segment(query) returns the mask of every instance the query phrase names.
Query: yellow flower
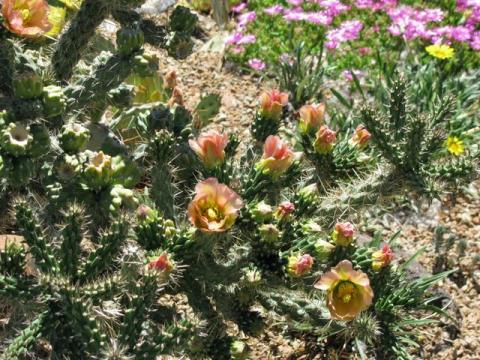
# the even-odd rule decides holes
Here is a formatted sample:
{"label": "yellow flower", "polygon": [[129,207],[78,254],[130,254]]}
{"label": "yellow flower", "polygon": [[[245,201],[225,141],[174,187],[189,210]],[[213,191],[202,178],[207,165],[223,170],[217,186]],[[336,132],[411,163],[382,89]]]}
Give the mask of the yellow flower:
{"label": "yellow flower", "polygon": [[447,151],[456,156],[457,156],[461,155],[464,151],[464,145],[462,140],[455,136],[449,136],[446,142]]}
{"label": "yellow flower", "polygon": [[426,46],[426,50],[430,55],[440,59],[448,59],[453,57],[455,52],[453,48],[447,45],[441,44],[435,44],[427,47]]}
{"label": "yellow flower", "polygon": [[330,312],[332,319],[341,320],[352,320],[362,311],[367,309],[371,305],[374,294],[370,286],[370,282],[367,275],[361,271],[357,271],[353,270],[352,263],[347,260],[343,260],[328,272],[323,275],[314,285],[315,288],[322,290],[327,291],[327,306]]}

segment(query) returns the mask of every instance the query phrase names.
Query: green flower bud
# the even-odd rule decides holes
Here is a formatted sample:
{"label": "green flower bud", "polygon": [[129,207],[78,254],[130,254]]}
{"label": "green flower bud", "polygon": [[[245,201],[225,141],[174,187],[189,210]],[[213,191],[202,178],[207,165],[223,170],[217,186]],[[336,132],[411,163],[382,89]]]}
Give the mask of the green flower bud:
{"label": "green flower bud", "polygon": [[260,283],[262,279],[261,271],[258,269],[254,267],[248,267],[242,269],[243,274],[241,278],[241,280],[251,285],[256,285]]}
{"label": "green flower bud", "polygon": [[308,220],[308,221],[304,223],[301,225],[302,231],[306,234],[315,234],[321,232],[322,230],[321,226],[313,220]]}
{"label": "green flower bud", "polygon": [[110,181],[112,177],[112,160],[111,156],[104,154],[102,151],[98,152],[92,152],[87,150],[86,153],[88,157],[88,161],[84,170],[84,176],[86,184],[89,188],[101,188],[107,185]]}
{"label": "green flower bud", "polygon": [[90,138],[90,132],[87,128],[80,124],[76,123],[70,123],[63,126],[62,131],[59,137],[60,144],[63,150],[67,153],[75,153],[77,152],[86,145]]}
{"label": "green flower bud", "polygon": [[262,223],[270,220],[273,218],[274,210],[273,208],[262,200],[262,201],[256,204],[251,210],[251,214],[254,220],[258,223]]}
{"label": "green flower bud", "polygon": [[231,343],[230,348],[231,360],[246,360],[248,357],[249,352],[248,349],[247,345],[242,341],[238,340],[235,340]]}
{"label": "green flower bud", "polygon": [[43,96],[44,114],[47,118],[61,115],[66,109],[66,97],[64,94],[63,90],[60,86],[52,85],[43,88]]}
{"label": "green flower bud", "polygon": [[76,155],[64,155],[64,157],[59,159],[56,163],[55,168],[60,179],[64,181],[68,181],[75,177],[76,175],[81,173],[82,165],[81,167],[82,162],[80,158]]}
{"label": "green flower bud", "polygon": [[114,211],[118,209],[123,205],[124,207],[132,209],[138,206],[138,201],[133,190],[124,188],[122,185],[114,185],[109,195],[112,197],[110,208],[111,211]]}
{"label": "green flower bud", "polygon": [[11,123],[0,133],[0,147],[6,152],[10,154],[15,157],[21,156],[26,154],[30,148],[33,141],[33,137],[30,132],[29,128],[19,123]]}
{"label": "green flower bud", "polygon": [[13,81],[14,90],[15,96],[16,96],[22,99],[31,99],[36,98],[41,96],[43,92],[43,83],[41,77],[36,74],[32,73],[28,73],[26,74],[18,75]]}
{"label": "green flower bud", "polygon": [[159,64],[159,60],[157,56],[151,55],[141,54],[143,55],[136,55],[133,60],[133,72],[142,77],[146,77],[154,75],[158,70]]}
{"label": "green flower bud", "polygon": [[141,49],[144,43],[144,33],[140,29],[136,28],[122,28],[117,32],[117,36],[116,40],[117,44],[117,49],[120,54],[124,56],[127,56]]}
{"label": "green flower bud", "polygon": [[320,239],[314,244],[315,257],[320,260],[324,260],[328,258],[331,253],[335,250],[335,246],[329,242]]}
{"label": "green flower bud", "polygon": [[276,242],[280,237],[281,233],[280,231],[275,225],[271,224],[264,224],[259,227],[259,232],[261,237],[265,242],[272,243]]}

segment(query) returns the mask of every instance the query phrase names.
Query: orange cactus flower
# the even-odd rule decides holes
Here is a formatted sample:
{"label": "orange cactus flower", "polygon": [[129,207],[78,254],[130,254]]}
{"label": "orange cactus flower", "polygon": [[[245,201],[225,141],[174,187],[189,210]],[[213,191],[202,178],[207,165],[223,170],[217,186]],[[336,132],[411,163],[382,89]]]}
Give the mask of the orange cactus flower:
{"label": "orange cactus flower", "polygon": [[224,184],[220,184],[216,178],[209,178],[196,185],[195,190],[196,193],[194,198],[190,203],[188,207],[188,216],[191,223],[198,229],[207,233],[213,233],[224,232],[232,227],[243,204],[242,200],[239,195]]}
{"label": "orange cactus flower", "polygon": [[184,102],[183,95],[182,91],[176,87],[172,90],[172,94],[170,98],[167,103],[168,107],[172,107],[176,104],[180,106],[184,106]]}
{"label": "orange cactus flower", "polygon": [[262,158],[258,164],[259,168],[263,169],[274,176],[278,176],[284,173],[291,166],[293,162],[301,157],[301,153],[294,152],[289,148],[288,144],[283,142],[277,135],[270,135],[266,140],[263,149],[263,154]]}
{"label": "orange cactus flower", "polygon": [[371,135],[364,125],[358,125],[350,141],[353,145],[356,145],[361,148],[365,147],[371,139]]}
{"label": "orange cactus flower", "polygon": [[2,13],[4,20],[4,24],[9,31],[26,38],[36,38],[48,32],[52,28],[52,24],[48,21],[49,7],[47,0],[3,0]]}
{"label": "orange cactus flower", "polygon": [[208,168],[214,168],[220,165],[224,162],[225,156],[225,149],[228,143],[228,136],[225,134],[221,134],[218,132],[213,130],[202,134],[195,140],[191,139],[189,141],[190,148],[193,150],[205,165]]}
{"label": "orange cactus flower", "polygon": [[351,244],[353,240],[355,231],[354,225],[348,222],[344,222],[346,223],[338,223],[335,225],[335,229],[332,234],[332,238],[337,245],[343,246],[347,246]]}
{"label": "orange cactus flower", "polygon": [[321,103],[317,105],[315,104],[308,104],[301,107],[299,111],[299,128],[300,132],[305,133],[318,130],[324,121],[325,111],[325,103]]}
{"label": "orange cactus flower", "polygon": [[326,154],[330,152],[335,144],[336,140],[336,132],[332,130],[326,125],[322,125],[319,129],[316,134],[316,138],[314,143],[314,147],[317,152],[321,154]]}
{"label": "orange cactus flower", "polygon": [[372,255],[372,269],[376,271],[377,271],[389,265],[393,259],[394,258],[394,254],[389,245],[388,244],[384,244],[379,250],[374,252]]}
{"label": "orange cactus flower", "polygon": [[352,320],[362,311],[367,309],[371,305],[374,294],[370,286],[370,281],[367,275],[361,271],[354,271],[351,262],[347,260],[343,260],[328,272],[323,275],[315,284],[314,287],[327,292],[327,306],[333,319],[340,320]]}
{"label": "orange cactus flower", "polygon": [[289,275],[296,277],[302,276],[310,273],[314,262],[314,260],[312,256],[308,254],[301,255],[292,255],[288,260],[287,270]]}
{"label": "orange cactus flower", "polygon": [[260,104],[261,108],[260,112],[263,117],[271,119],[276,120],[280,119],[283,109],[288,103],[288,93],[283,93],[277,90],[273,90],[262,93],[260,97]]}
{"label": "orange cactus flower", "polygon": [[165,89],[169,89],[173,90],[177,85],[177,74],[175,70],[169,70],[165,75],[163,79],[163,85]]}

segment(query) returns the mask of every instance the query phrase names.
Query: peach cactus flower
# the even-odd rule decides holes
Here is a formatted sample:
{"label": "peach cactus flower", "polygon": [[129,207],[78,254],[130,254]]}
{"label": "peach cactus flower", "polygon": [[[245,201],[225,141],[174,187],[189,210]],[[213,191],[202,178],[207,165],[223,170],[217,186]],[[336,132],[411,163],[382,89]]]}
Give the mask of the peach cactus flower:
{"label": "peach cactus flower", "polygon": [[274,120],[278,120],[281,116],[283,109],[288,103],[288,93],[283,93],[277,90],[270,90],[272,91],[267,91],[261,94],[260,99],[260,104],[261,108],[260,112],[263,117],[268,118]]}
{"label": "peach cactus flower", "polygon": [[23,37],[32,38],[38,37],[48,32],[52,28],[52,24],[48,21],[49,7],[47,0],[3,0],[2,13],[4,20],[4,24],[8,30]]}
{"label": "peach cactus flower", "polygon": [[336,132],[332,130],[326,125],[322,125],[319,129],[316,134],[316,138],[314,143],[314,147],[317,152],[321,154],[326,154],[330,152],[335,144],[336,138]]}
{"label": "peach cactus flower", "polygon": [[282,174],[291,166],[293,162],[301,157],[301,152],[294,152],[289,148],[288,144],[284,142],[277,135],[270,135],[266,140],[263,149],[263,154],[262,158],[258,164],[259,168],[260,168],[275,176],[278,176]]}
{"label": "peach cactus flower", "polygon": [[299,126],[300,132],[305,133],[318,130],[324,121],[325,111],[325,103],[321,103],[317,105],[315,104],[308,104],[301,107],[299,111]]}
{"label": "peach cactus flower", "polygon": [[176,87],[172,90],[172,94],[170,98],[167,103],[168,107],[172,107],[176,104],[180,106],[184,106],[183,92],[178,88]]}
{"label": "peach cactus flower", "polygon": [[357,145],[361,148],[365,147],[371,139],[371,135],[364,125],[358,125],[350,141],[353,145]]}
{"label": "peach cactus flower", "polygon": [[198,229],[207,233],[213,233],[224,232],[232,227],[243,204],[242,200],[239,195],[224,184],[220,184],[216,178],[209,178],[196,185],[195,190],[196,193],[194,198],[190,203],[188,207],[188,216],[191,223]]}
{"label": "peach cactus flower", "polygon": [[314,260],[312,256],[308,254],[301,255],[292,255],[288,260],[287,270],[289,275],[296,277],[302,276],[310,273],[314,262]]}
{"label": "peach cactus flower", "polygon": [[177,74],[175,70],[169,70],[165,75],[163,79],[163,85],[165,89],[169,89],[173,90],[177,85]]}
{"label": "peach cactus flower", "polygon": [[214,168],[218,166],[223,163],[225,156],[225,149],[228,143],[228,136],[225,134],[221,134],[214,130],[201,134],[196,140],[190,139],[189,144],[190,147],[197,155],[205,165],[208,168]]}
{"label": "peach cactus flower", "polygon": [[323,275],[314,285],[314,287],[327,292],[327,306],[333,319],[340,320],[352,320],[362,311],[367,309],[371,305],[374,294],[370,286],[370,281],[367,275],[361,271],[357,271],[353,270],[352,263],[347,260],[343,260],[328,272]]}
{"label": "peach cactus flower", "polygon": [[347,246],[351,244],[353,240],[355,231],[354,225],[349,222],[344,222],[346,223],[338,223],[335,225],[335,229],[332,234],[332,238],[337,245],[343,246]]}
{"label": "peach cactus flower", "polygon": [[389,265],[393,259],[394,258],[394,254],[389,245],[388,244],[384,244],[379,250],[374,252],[372,255],[372,269],[376,271],[377,271]]}

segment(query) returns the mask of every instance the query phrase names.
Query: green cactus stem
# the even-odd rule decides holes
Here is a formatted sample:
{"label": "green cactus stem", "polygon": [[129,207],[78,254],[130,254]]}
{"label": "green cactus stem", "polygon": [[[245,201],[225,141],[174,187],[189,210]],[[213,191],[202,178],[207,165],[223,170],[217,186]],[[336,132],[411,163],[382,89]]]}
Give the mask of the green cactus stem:
{"label": "green cactus stem", "polygon": [[108,15],[112,1],[106,0],[84,0],[79,11],[73,19],[68,29],[61,37],[58,43],[52,59],[52,63],[55,74],[58,80],[68,81],[72,75],[73,69],[80,59],[89,41],[94,34],[96,29]]}
{"label": "green cactus stem", "polygon": [[8,40],[0,39],[0,91],[7,95],[11,95],[13,90],[13,78],[15,71],[14,65],[14,61],[15,57],[13,44]]}

